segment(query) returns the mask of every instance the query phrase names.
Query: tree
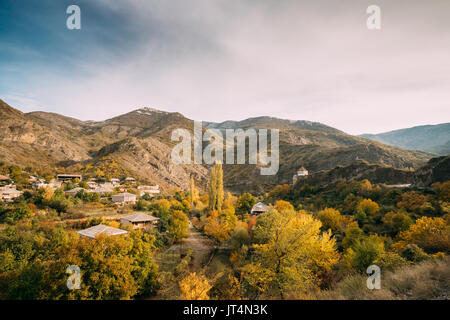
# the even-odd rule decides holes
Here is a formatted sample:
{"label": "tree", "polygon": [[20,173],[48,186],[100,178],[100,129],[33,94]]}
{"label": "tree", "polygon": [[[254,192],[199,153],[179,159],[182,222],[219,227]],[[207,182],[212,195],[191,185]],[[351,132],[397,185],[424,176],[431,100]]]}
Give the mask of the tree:
{"label": "tree", "polygon": [[395,236],[398,232],[407,230],[413,222],[413,221],[406,213],[402,212],[387,212],[382,219],[383,223],[387,225],[392,232]]}
{"label": "tree", "polygon": [[[68,233],[61,228],[56,228],[52,225],[24,226],[20,228],[13,228],[0,234],[0,262],[3,261],[3,270],[0,270],[0,282],[8,280],[6,296],[11,299],[128,299],[140,295],[148,295],[153,293],[157,287],[156,279],[158,270],[153,258],[154,236],[137,231],[129,232],[128,237],[112,236],[114,237],[100,236],[94,240],[82,237],[72,232]],[[81,273],[81,288],[77,290],[68,290],[66,284],[68,277],[66,270],[69,265],[76,265],[80,267]],[[0,292],[0,297],[5,293]]]}
{"label": "tree", "polygon": [[411,192],[406,192],[402,194],[401,198],[403,199],[397,203],[397,207],[401,209],[403,208],[404,209],[411,212],[420,212],[420,208],[423,206],[427,199],[426,196],[422,195],[415,191],[409,191]]}
{"label": "tree", "polygon": [[362,237],[364,233],[363,232],[359,227],[357,222],[351,222],[346,228],[345,232],[345,236],[342,242],[343,247],[346,248],[353,247],[357,242]]}
{"label": "tree", "polygon": [[193,177],[191,177],[190,180],[190,189],[191,203],[191,207],[195,207],[193,206],[196,205],[199,200],[199,194],[198,189],[195,188],[195,182]]}
{"label": "tree", "polygon": [[252,208],[256,203],[257,199],[249,193],[244,193],[238,198],[236,207],[236,211],[237,213],[242,215],[246,213],[250,213]]}
{"label": "tree", "polygon": [[281,211],[289,210],[290,211],[294,210],[294,208],[292,204],[287,201],[281,200],[277,200],[274,206],[274,207],[276,210]]}
{"label": "tree", "polygon": [[216,244],[218,245],[222,242],[228,239],[233,229],[230,225],[228,221],[222,217],[219,217],[218,211],[214,210],[209,215],[205,222],[204,229],[205,234],[212,237],[216,240]]}
{"label": "tree", "polygon": [[365,179],[359,184],[358,191],[358,193],[364,196],[367,196],[368,194],[372,189],[372,185],[369,180]]}
{"label": "tree", "polygon": [[216,163],[212,168],[210,174],[210,178],[208,187],[209,199],[209,210],[216,210],[221,211],[224,199],[223,180],[223,173],[222,164]]}
{"label": "tree", "polygon": [[357,207],[357,212],[356,216],[359,221],[362,221],[370,217],[372,217],[379,213],[379,205],[375,202],[370,199],[364,199],[359,202],[359,203]]}
{"label": "tree", "polygon": [[158,200],[157,200],[151,205],[149,207],[150,210],[154,210],[156,216],[160,218],[161,229],[166,231],[169,225],[169,220],[171,207],[171,203],[166,199],[160,199]]}
{"label": "tree", "polygon": [[325,208],[325,209],[318,212],[318,217],[321,222],[322,222],[324,230],[325,229],[331,229],[332,232],[335,233],[344,231],[346,227],[351,221],[352,220],[345,218],[347,217],[342,216],[338,210],[331,208]]}
{"label": "tree", "polygon": [[369,237],[363,237],[354,243],[353,246],[347,249],[344,258],[352,267],[361,272],[363,272],[376,260],[382,257],[385,250],[384,245],[383,239],[377,236],[371,236]]}
{"label": "tree", "polygon": [[289,208],[280,211],[273,209],[259,216],[257,223],[253,229],[255,245],[253,246],[255,250],[253,262],[242,269],[249,284],[257,289],[260,293],[264,293],[265,297],[277,297],[284,298],[287,293],[292,291],[296,292],[303,291],[314,282],[320,282],[321,277],[331,270],[332,266],[338,262],[339,255],[335,248],[335,241],[329,232],[321,233],[321,222],[305,212],[297,212]]}
{"label": "tree", "polygon": [[417,245],[429,253],[435,253],[440,251],[450,253],[450,225],[448,225],[444,219],[436,217],[432,218],[428,217],[422,217],[415,222],[415,224],[411,225],[409,229],[400,233],[399,238],[405,242]]}
{"label": "tree", "polygon": [[212,287],[209,281],[204,275],[193,272],[179,282],[179,286],[181,291],[181,298],[187,300],[209,300],[208,292]]}
{"label": "tree", "polygon": [[216,209],[220,212],[222,209],[222,207],[224,199],[223,177],[223,172],[222,165],[223,164],[219,163],[217,165],[216,163],[217,170],[216,168],[217,178],[217,204]]}
{"label": "tree", "polygon": [[174,210],[172,214],[170,215],[168,229],[168,233],[173,242],[179,242],[181,239],[189,236],[189,229],[188,231],[189,224],[188,217],[182,211],[178,210]]}
{"label": "tree", "polygon": [[450,201],[450,181],[445,181],[447,182],[439,183],[440,182],[432,184],[432,187],[439,199],[443,200],[444,201]]}
{"label": "tree", "polygon": [[16,205],[14,209],[6,211],[6,217],[7,221],[12,222],[22,219],[30,217],[31,213],[31,210],[29,206],[25,201],[21,201],[20,203]]}

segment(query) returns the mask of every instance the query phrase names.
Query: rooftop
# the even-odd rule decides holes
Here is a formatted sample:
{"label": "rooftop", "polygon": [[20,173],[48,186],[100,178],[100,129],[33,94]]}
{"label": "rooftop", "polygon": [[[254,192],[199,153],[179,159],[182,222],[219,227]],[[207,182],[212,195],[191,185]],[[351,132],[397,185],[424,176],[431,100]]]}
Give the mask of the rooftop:
{"label": "rooftop", "polygon": [[254,212],[265,212],[269,210],[269,207],[263,203],[261,202],[256,203],[254,206],[253,206],[251,211]]}
{"label": "rooftop", "polygon": [[121,218],[127,220],[131,222],[141,222],[154,221],[159,220],[159,218],[146,214],[142,212],[137,212],[135,214]]}
{"label": "rooftop", "polygon": [[127,234],[127,231],[125,230],[120,229],[100,224],[95,226],[76,232],[84,236],[90,237],[91,238],[95,238],[100,235],[102,234],[108,236]]}

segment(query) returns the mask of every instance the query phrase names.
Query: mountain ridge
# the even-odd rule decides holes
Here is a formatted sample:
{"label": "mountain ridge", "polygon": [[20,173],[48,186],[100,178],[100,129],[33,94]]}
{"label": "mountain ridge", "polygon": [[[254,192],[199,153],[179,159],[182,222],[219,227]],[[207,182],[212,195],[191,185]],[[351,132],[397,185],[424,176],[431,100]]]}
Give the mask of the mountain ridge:
{"label": "mountain ridge", "polygon": [[[176,142],[170,140],[172,129],[183,128],[192,132],[194,121],[177,112],[168,112],[150,108],[141,108],[101,121],[84,121],[54,113],[37,111],[24,114],[0,100],[0,115],[5,114],[9,120],[0,122],[0,160],[25,166],[32,165],[43,165],[69,171],[76,171],[86,167],[93,168],[113,163],[121,168],[120,172],[132,174],[137,178],[159,184],[166,190],[172,187],[187,188],[190,176],[194,176],[199,186],[206,189],[208,165],[182,166],[175,168],[170,158],[171,149]],[[204,122],[205,127],[215,128],[223,130],[229,127],[236,129],[280,129],[280,170],[276,176],[260,176],[258,165],[224,165],[225,177],[224,184],[231,190],[263,192],[280,183],[290,183],[292,176],[300,166],[305,166],[312,172],[331,169],[339,165],[348,165],[358,159],[402,169],[413,167],[418,168],[433,156],[430,153],[400,149],[367,139],[351,135],[321,123],[302,120],[290,120],[261,116],[238,121],[227,121],[220,123]]]}

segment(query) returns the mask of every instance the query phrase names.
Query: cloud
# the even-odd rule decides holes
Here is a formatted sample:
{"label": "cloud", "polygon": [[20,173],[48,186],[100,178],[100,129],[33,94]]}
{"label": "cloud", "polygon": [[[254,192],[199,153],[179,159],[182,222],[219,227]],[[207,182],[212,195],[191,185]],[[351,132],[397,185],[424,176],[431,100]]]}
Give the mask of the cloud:
{"label": "cloud", "polygon": [[22,70],[20,77],[14,76],[6,91],[32,92],[45,110],[85,119],[103,119],[144,106],[180,112],[196,120],[221,121],[263,115],[319,121],[351,133],[376,132],[422,124],[449,121],[450,76],[450,45],[446,39],[450,30],[450,23],[446,15],[450,5],[442,1],[378,1],[382,11],[382,31],[369,31],[366,27],[366,9],[370,1],[267,1],[183,0],[161,1],[111,1],[101,0],[94,6],[81,4],[84,33],[75,34],[63,29],[55,31],[63,46],[52,40],[58,54],[64,62],[55,66],[36,58],[29,57],[29,70]]}

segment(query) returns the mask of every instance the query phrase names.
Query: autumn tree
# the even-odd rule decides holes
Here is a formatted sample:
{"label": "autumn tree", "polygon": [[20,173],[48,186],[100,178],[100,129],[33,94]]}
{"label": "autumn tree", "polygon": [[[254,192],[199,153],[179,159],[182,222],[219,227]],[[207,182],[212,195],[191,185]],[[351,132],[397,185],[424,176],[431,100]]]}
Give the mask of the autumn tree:
{"label": "autumn tree", "polygon": [[404,209],[411,212],[420,212],[420,209],[424,204],[427,200],[426,196],[422,195],[415,191],[409,191],[411,192],[406,192],[401,195],[401,199],[402,200],[397,203],[397,207],[401,209]]}
{"label": "autumn tree", "polygon": [[359,221],[363,221],[367,219],[368,218],[372,217],[379,213],[379,206],[377,203],[370,199],[364,199],[359,202],[359,203],[356,209],[356,217]]}
{"label": "autumn tree", "polygon": [[398,232],[407,230],[413,222],[413,221],[409,216],[409,215],[404,212],[388,212],[383,216],[382,220],[384,224],[388,227],[392,234],[392,235],[396,235]]}
{"label": "autumn tree", "polygon": [[301,292],[314,282],[320,282],[321,276],[330,271],[331,267],[338,262],[339,255],[335,248],[335,241],[329,232],[321,233],[321,222],[305,212],[297,212],[289,208],[280,211],[273,209],[259,216],[257,223],[253,230],[255,243],[254,247],[253,262],[243,267],[242,271],[249,284],[265,297],[277,297],[284,298],[288,292]]}
{"label": "autumn tree", "polygon": [[286,211],[293,211],[294,209],[293,205],[289,202],[284,200],[279,200],[275,202],[274,208],[279,211],[281,212]]}
{"label": "autumn tree", "polygon": [[190,189],[191,203],[191,207],[195,207],[193,206],[196,205],[199,200],[199,194],[198,189],[195,188],[195,182],[193,177],[191,177],[190,180]]}
{"label": "autumn tree", "polygon": [[360,228],[357,222],[355,221],[356,222],[351,222],[346,228],[345,232],[345,236],[342,242],[344,248],[348,248],[353,246],[361,239],[364,234],[362,230]]}
{"label": "autumn tree", "polygon": [[209,210],[216,210],[220,211],[222,209],[222,205],[224,200],[223,179],[223,173],[222,164],[216,163],[212,168],[210,174],[210,178],[208,187],[209,201]]}
{"label": "autumn tree", "polygon": [[417,245],[429,253],[434,253],[440,251],[450,253],[450,226],[444,219],[436,217],[432,218],[428,217],[422,217],[415,222],[415,224],[411,225],[409,229],[400,233],[398,237],[406,243],[411,243]]}
{"label": "autumn tree", "polygon": [[332,233],[340,232],[344,231],[346,227],[351,221],[351,220],[341,215],[339,211],[335,209],[331,208],[325,208],[325,209],[318,212],[318,217],[319,219],[322,223],[324,229],[331,229]]}
{"label": "autumn tree", "polygon": [[212,286],[206,276],[202,274],[198,274],[195,272],[193,272],[179,282],[179,286],[181,291],[181,298],[187,300],[210,300],[208,293],[212,287]]}
{"label": "autumn tree", "polygon": [[445,181],[447,182],[439,183],[440,182],[432,184],[432,187],[439,199],[449,202],[450,200],[450,181]]}
{"label": "autumn tree", "polygon": [[172,214],[170,215],[168,229],[168,233],[173,242],[178,242],[182,239],[189,236],[189,229],[188,231],[189,224],[188,217],[183,212],[178,210],[174,210]]}
{"label": "autumn tree", "polygon": [[233,228],[227,220],[222,217],[224,216],[219,216],[218,210],[212,210],[207,218],[204,226],[204,230],[205,234],[212,237],[216,240],[216,244],[218,245],[222,242],[228,239],[233,229]]}

